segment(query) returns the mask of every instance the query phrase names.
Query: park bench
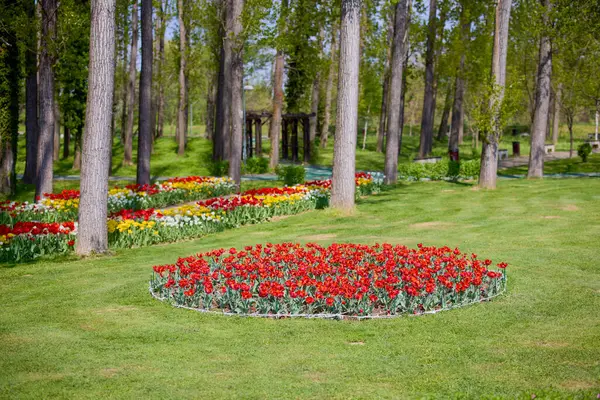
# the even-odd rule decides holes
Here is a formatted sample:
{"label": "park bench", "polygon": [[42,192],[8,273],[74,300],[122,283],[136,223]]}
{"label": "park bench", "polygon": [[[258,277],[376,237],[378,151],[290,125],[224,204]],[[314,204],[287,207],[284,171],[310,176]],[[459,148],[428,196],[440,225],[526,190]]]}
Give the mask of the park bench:
{"label": "park bench", "polygon": [[593,150],[594,149],[600,149],[600,140],[587,140],[586,143],[589,143]]}
{"label": "park bench", "polygon": [[499,149],[498,152],[498,161],[502,160],[507,159],[509,155],[508,153],[508,149]]}
{"label": "park bench", "polygon": [[545,144],[544,147],[545,154],[555,153],[555,145],[551,144]]}
{"label": "park bench", "polygon": [[428,158],[414,159],[413,162],[423,164],[432,163],[436,163],[441,162],[442,158],[443,157],[426,157]]}

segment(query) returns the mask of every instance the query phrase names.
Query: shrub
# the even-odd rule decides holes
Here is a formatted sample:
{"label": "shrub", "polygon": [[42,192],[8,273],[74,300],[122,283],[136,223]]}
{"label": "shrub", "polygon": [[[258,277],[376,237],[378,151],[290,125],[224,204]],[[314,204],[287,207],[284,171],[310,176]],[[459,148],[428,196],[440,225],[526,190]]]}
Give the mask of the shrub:
{"label": "shrub", "polygon": [[470,161],[457,162],[449,161],[429,164],[409,163],[399,165],[399,175],[400,179],[412,181],[416,181],[424,179],[435,180],[441,180],[448,179],[453,180],[474,178],[478,176],[480,167],[479,160],[468,160]]}
{"label": "shrub", "polygon": [[280,180],[284,181],[285,185],[292,186],[297,184],[304,183],[305,177],[305,171],[304,167],[300,165],[297,166],[293,165],[287,166],[277,166],[276,172]]}
{"label": "shrub", "polygon": [[245,172],[253,174],[263,174],[269,172],[269,159],[262,157],[252,157],[247,160],[245,166]]}
{"label": "shrub", "polygon": [[583,162],[587,162],[588,157],[591,153],[592,152],[592,148],[590,144],[588,143],[584,143],[578,147],[578,156],[581,157]]}
{"label": "shrub", "polygon": [[208,167],[211,176],[222,177],[220,176],[225,176],[228,174],[229,170],[229,163],[226,159],[222,161],[210,161]]}

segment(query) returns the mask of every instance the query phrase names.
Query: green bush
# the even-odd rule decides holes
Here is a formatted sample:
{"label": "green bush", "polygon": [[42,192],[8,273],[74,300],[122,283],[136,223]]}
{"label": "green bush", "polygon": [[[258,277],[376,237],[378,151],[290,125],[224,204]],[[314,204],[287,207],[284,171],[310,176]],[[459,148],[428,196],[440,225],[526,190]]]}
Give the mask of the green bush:
{"label": "green bush", "polygon": [[305,179],[305,171],[304,167],[300,165],[296,166],[292,165],[286,166],[281,166],[281,165],[277,167],[276,172],[280,180],[284,181],[285,185],[292,186],[297,184],[304,183]]}
{"label": "green bush", "polygon": [[226,159],[222,161],[210,161],[209,166],[209,171],[211,176],[219,177],[228,175],[229,169],[229,163]]}
{"label": "green bush", "polygon": [[245,172],[252,174],[263,174],[269,172],[269,159],[262,157],[252,157],[247,160],[245,166]]}
{"label": "green bush", "polygon": [[479,176],[479,160],[473,160],[461,162],[454,162],[449,160],[445,160],[438,163],[427,164],[413,163],[401,164],[399,167],[399,175],[400,179],[417,181],[422,179],[437,180],[442,180],[446,179],[453,180],[474,178]]}
{"label": "green bush", "polygon": [[578,147],[578,156],[581,157],[583,162],[587,162],[588,157],[591,153],[592,152],[592,148],[590,144],[588,143],[584,143]]}

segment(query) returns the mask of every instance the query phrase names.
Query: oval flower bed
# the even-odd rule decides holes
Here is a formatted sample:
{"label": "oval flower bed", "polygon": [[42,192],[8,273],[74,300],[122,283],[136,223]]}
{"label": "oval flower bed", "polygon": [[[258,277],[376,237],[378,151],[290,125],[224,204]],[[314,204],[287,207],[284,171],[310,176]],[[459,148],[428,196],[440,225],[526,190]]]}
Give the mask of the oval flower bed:
{"label": "oval flower bed", "polygon": [[177,306],[229,314],[266,317],[284,317],[377,318],[408,314],[430,313],[492,299],[506,290],[506,263],[500,263],[493,270],[491,260],[479,260],[475,254],[465,255],[456,249],[419,246],[415,250],[404,246],[387,244],[380,245],[336,244],[325,247],[310,243],[305,245],[290,243],[246,246],[242,251],[232,248],[215,250],[180,259],[173,265],[155,266],[150,288],[152,295],[161,300],[168,300]]}

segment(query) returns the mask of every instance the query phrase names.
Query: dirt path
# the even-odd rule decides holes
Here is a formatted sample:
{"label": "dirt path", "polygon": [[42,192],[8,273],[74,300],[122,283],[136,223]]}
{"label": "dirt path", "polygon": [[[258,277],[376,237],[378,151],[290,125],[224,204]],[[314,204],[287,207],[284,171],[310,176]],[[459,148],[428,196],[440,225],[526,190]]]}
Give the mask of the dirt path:
{"label": "dirt path", "polygon": [[[511,157],[507,159],[501,160],[499,163],[499,168],[507,168],[523,166],[528,165],[529,161],[529,156]],[[570,158],[569,155],[570,154],[567,150],[563,152],[557,152],[549,154],[544,157],[544,162],[566,159]]]}

